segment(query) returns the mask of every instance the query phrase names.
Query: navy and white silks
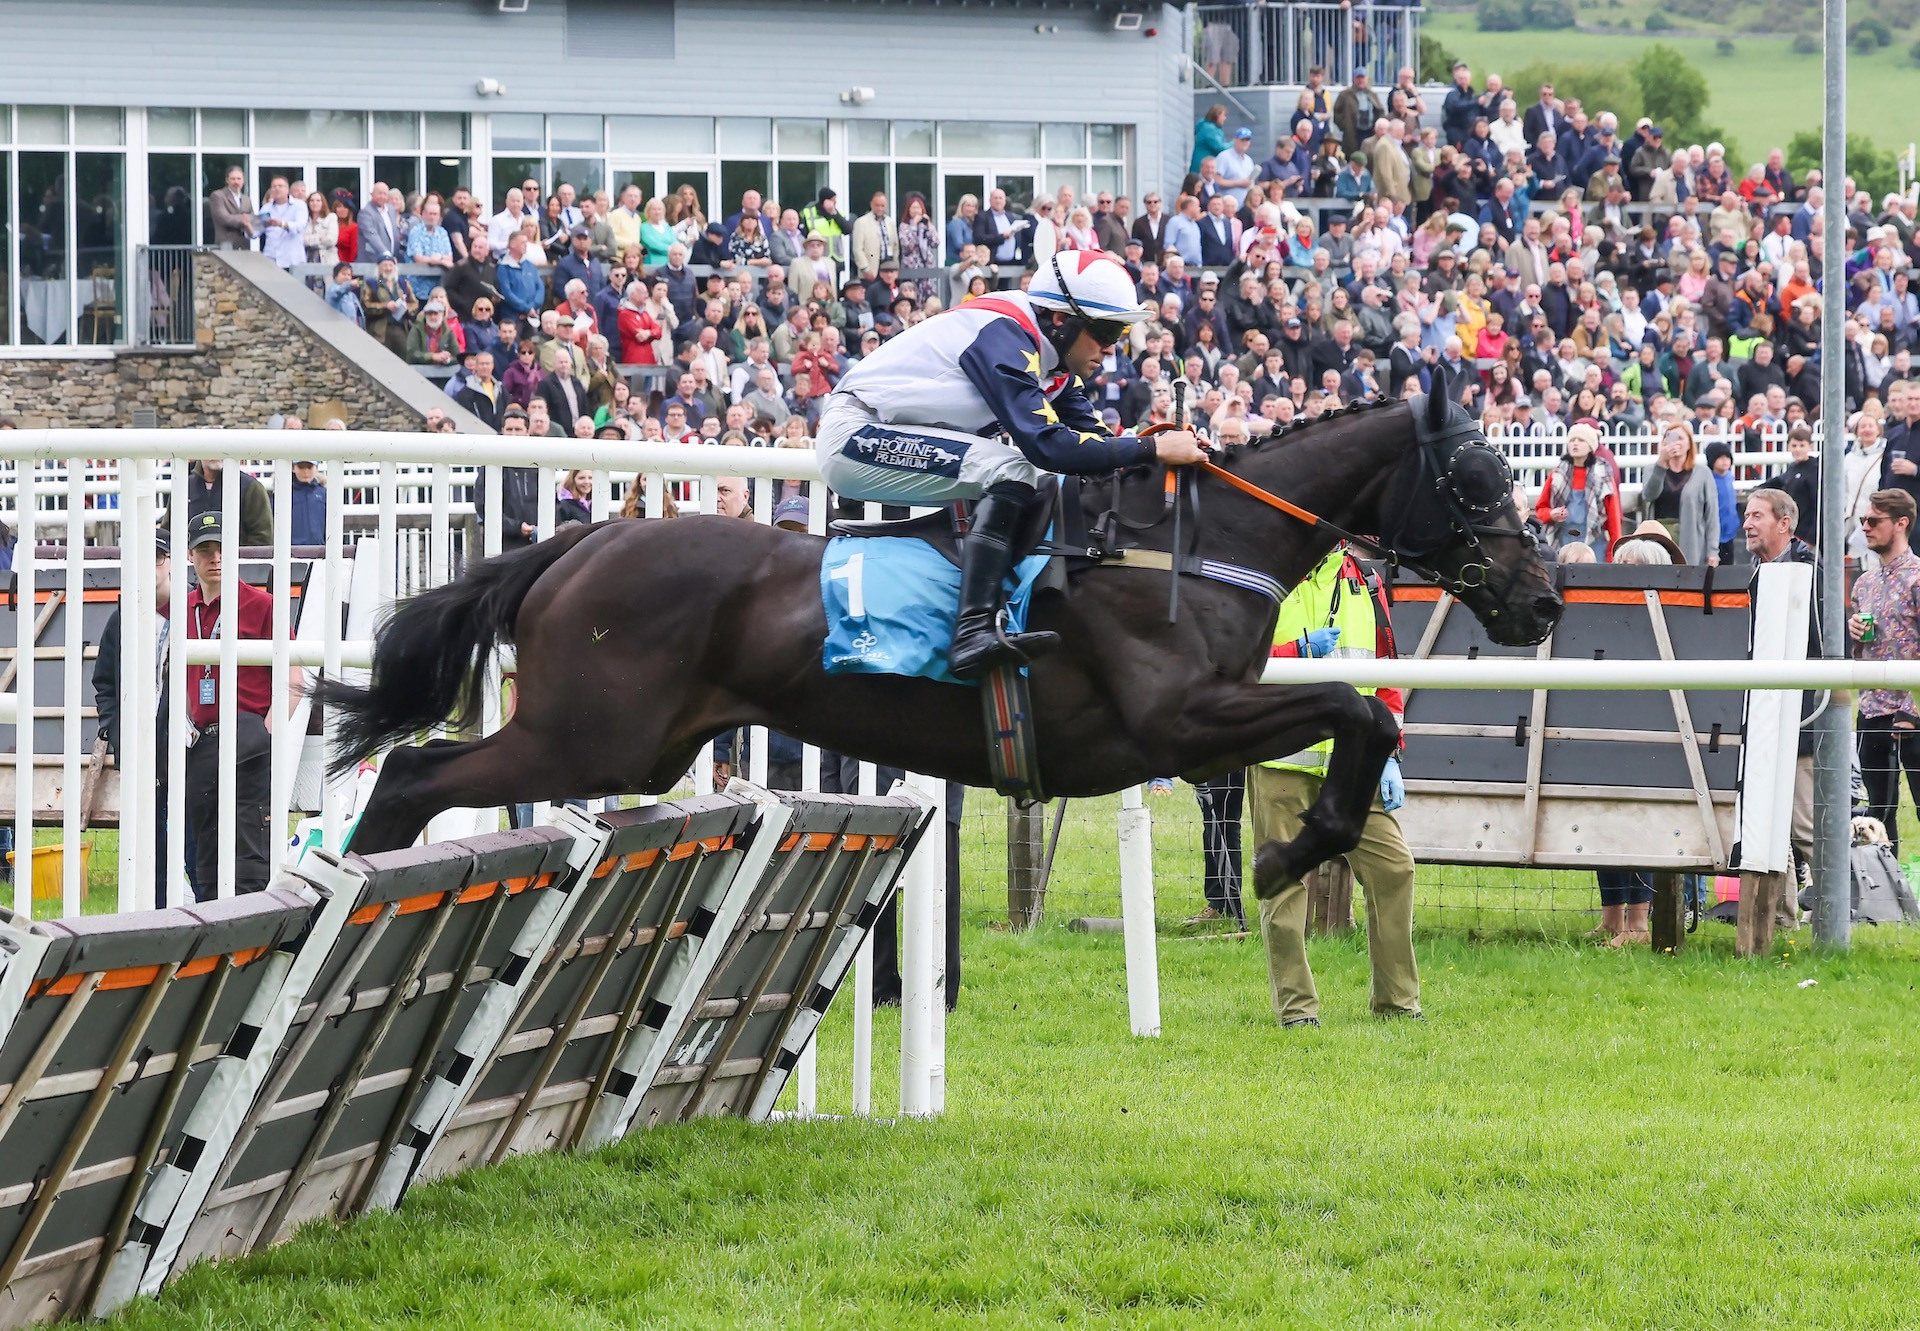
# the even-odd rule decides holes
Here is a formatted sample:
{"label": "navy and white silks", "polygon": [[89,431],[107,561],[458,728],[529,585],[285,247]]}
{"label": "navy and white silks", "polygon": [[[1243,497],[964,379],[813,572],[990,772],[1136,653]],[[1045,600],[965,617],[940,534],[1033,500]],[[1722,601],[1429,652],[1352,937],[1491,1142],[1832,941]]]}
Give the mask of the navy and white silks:
{"label": "navy and white silks", "polygon": [[1100,473],[1152,460],[1152,441],[1108,434],[1078,377],[1062,372],[1053,346],[1038,334],[1033,308],[1021,291],[980,298],[917,325],[876,350],[847,373],[825,406],[816,435],[816,451],[826,482],[846,498],[920,505],[977,498],[998,481],[1037,484],[1041,472]]}

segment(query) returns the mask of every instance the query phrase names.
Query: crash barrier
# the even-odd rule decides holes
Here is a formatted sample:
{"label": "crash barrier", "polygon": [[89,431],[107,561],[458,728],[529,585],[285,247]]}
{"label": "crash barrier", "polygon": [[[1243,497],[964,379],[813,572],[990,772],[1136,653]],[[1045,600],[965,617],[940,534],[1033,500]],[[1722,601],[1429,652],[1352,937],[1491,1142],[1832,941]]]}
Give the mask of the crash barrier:
{"label": "crash barrier", "polygon": [[[450,536],[462,554],[484,471],[466,451],[444,468],[424,463],[415,450],[391,450],[386,463],[346,453],[336,434],[322,446],[321,470],[326,479],[329,505],[340,508],[347,540],[379,533],[383,518],[390,516],[398,536],[385,542],[397,563],[401,590],[429,584],[435,516],[443,513],[453,525]],[[115,458],[52,458],[41,463],[37,476],[42,510],[56,509],[70,480],[83,495],[82,529],[87,539],[109,546],[119,541],[121,465]],[[1765,422],[1752,433],[1722,429],[1716,427],[1696,432],[1698,447],[1725,441],[1735,454],[1735,478],[1743,487],[1776,473],[1790,464],[1785,422]],[[1493,437],[1531,493],[1537,491],[1564,451],[1565,426],[1497,429]],[[1616,423],[1601,430],[1620,467],[1623,502],[1635,503],[1642,478],[1657,464],[1661,432],[1649,425],[1636,428]],[[596,478],[595,514],[619,513],[636,468],[622,468]],[[0,520],[16,526],[11,440],[8,451],[0,452]],[[224,437],[221,445],[243,459],[241,467],[271,484],[275,473],[269,454],[255,455]],[[691,482],[700,467],[665,468],[687,502],[697,502]],[[556,465],[571,466],[588,453],[542,441]],[[169,483],[169,465],[162,461],[154,479],[165,488]],[[536,525],[543,534],[551,534],[551,515]],[[62,432],[81,437],[118,432]],[[313,452],[313,432],[308,435],[305,451]],[[56,528],[47,539],[60,539]]]}
{"label": "crash barrier", "polygon": [[912,797],[775,796],[744,784],[738,791],[589,818],[567,810],[555,825],[364,857],[311,854],[263,893],[197,907],[36,924],[0,917],[0,1329],[76,1314],[106,1315],[140,1293],[155,1294],[191,1262],[258,1251],[308,1221],[400,1205],[413,1182],[525,1153],[602,1145],[638,1128],[714,1114],[766,1119],[933,815],[932,803]]}

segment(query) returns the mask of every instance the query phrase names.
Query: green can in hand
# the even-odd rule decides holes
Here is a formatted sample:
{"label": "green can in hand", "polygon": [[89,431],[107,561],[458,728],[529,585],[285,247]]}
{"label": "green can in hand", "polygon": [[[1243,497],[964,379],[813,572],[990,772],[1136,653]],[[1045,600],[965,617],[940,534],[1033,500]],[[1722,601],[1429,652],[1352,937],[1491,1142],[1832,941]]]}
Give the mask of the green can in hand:
{"label": "green can in hand", "polygon": [[1876,616],[1870,612],[1861,614],[1860,618],[1862,623],[1859,641],[1863,644],[1872,644],[1877,638]]}

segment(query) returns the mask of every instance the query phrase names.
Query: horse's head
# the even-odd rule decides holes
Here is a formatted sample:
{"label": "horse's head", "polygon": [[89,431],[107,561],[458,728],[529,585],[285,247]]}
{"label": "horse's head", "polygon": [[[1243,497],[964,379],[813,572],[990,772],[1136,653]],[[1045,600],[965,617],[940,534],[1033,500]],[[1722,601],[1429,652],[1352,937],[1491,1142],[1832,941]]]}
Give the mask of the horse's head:
{"label": "horse's head", "polygon": [[1387,503],[1384,539],[1402,563],[1445,587],[1473,612],[1495,643],[1531,647],[1547,638],[1564,608],[1546,561],[1513,498],[1513,481],[1507,462],[1457,400],[1443,372],[1437,372],[1431,395],[1413,400],[1414,456]]}

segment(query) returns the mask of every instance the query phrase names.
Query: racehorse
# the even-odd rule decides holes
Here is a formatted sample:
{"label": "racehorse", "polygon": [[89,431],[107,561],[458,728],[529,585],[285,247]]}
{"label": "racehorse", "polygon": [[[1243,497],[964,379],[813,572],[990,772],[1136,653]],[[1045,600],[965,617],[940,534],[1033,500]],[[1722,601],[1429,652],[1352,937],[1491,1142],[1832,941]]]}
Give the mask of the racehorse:
{"label": "racehorse", "polygon": [[[709,737],[755,723],[839,753],[978,786],[991,784],[977,690],[921,678],[827,673],[823,667],[822,538],[728,518],[697,516],[597,523],[471,566],[462,578],[402,602],[377,632],[369,685],[323,681],[318,692],[337,724],[336,771],[444,723],[471,727],[480,712],[487,659],[500,641],[517,648],[517,708],[503,728],[485,738],[392,749],[350,843],[360,854],[406,846],[444,809],[673,790]],[[1200,780],[1333,739],[1328,775],[1295,840],[1257,849],[1256,890],[1265,897],[1356,843],[1398,731],[1385,706],[1344,684],[1262,685],[1278,603],[1241,583],[1184,575],[1176,618],[1169,615],[1169,573],[1100,564],[1076,572],[1069,593],[1036,596],[1030,626],[1059,632],[1061,647],[1029,668],[1040,761],[1052,795],[1104,795],[1167,773]],[[1509,469],[1465,411],[1438,386],[1429,397],[1357,407],[1294,426],[1221,459],[1224,475],[1190,475],[1185,482],[1206,497],[1197,554],[1294,586],[1348,533],[1372,536],[1378,549],[1452,591],[1503,645],[1544,641],[1562,610],[1547,566],[1513,501]],[[1155,466],[1122,477],[1116,508],[1138,515],[1162,502],[1164,471]],[[1166,548],[1165,523],[1141,540]]]}

